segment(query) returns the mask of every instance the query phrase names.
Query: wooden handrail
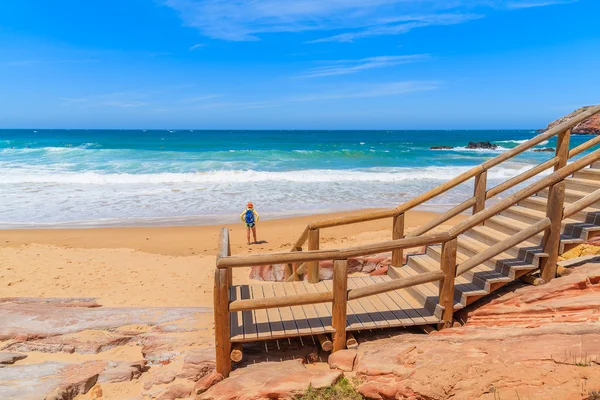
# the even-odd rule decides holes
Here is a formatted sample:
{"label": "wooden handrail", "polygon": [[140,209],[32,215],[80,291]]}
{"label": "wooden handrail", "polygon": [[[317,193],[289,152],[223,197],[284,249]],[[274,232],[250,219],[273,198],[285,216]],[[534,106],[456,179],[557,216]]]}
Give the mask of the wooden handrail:
{"label": "wooden handrail", "polygon": [[260,298],[254,299],[234,300],[229,303],[229,311],[232,312],[251,310],[265,309],[281,307],[324,303],[333,301],[333,292],[324,292],[322,293],[308,293],[296,295],[290,295],[283,297]]}
{"label": "wooden handrail", "polygon": [[549,227],[551,224],[550,218],[544,218],[531,226],[508,238],[489,247],[483,251],[470,258],[469,260],[465,261],[458,266],[456,274],[458,276],[466,272],[512,247],[521,242],[533,236]]}
{"label": "wooden handrail", "polygon": [[599,201],[600,201],[600,188],[573,203],[565,207],[563,213],[563,220],[573,215]]}
{"label": "wooden handrail", "polygon": [[[531,139],[469,170],[447,182],[399,206],[394,209],[320,221],[312,222],[308,225],[308,229],[317,229],[363,222],[391,217],[407,211],[453,188],[484,171],[488,170],[493,167],[537,145],[561,132],[571,128],[590,117],[600,112],[600,105],[593,107]],[[303,245],[306,239],[302,240],[304,233],[294,246],[297,247]]]}
{"label": "wooden handrail", "polygon": [[600,149],[599,149],[560,169],[549,175],[543,179],[527,187],[522,189],[492,206],[462,221],[448,231],[451,236],[457,236],[463,233],[467,230],[477,225],[498,213],[510,207],[520,201],[562,180],[576,171],[600,159]]}
{"label": "wooden handrail", "polygon": [[426,283],[438,281],[444,278],[444,274],[441,270],[437,271],[428,272],[404,278],[395,279],[381,283],[358,288],[350,290],[348,294],[348,300],[353,300],[394,290],[415,286]]}
{"label": "wooden handrail", "polygon": [[299,252],[284,252],[259,255],[237,256],[222,257],[217,260],[217,268],[245,267],[252,266],[317,261],[322,261],[355,257],[380,253],[396,249],[403,249],[431,244],[440,243],[448,239],[448,233],[444,232],[412,238],[406,238],[365,245],[350,247],[342,249],[323,250]]}
{"label": "wooden handrail", "polygon": [[[558,164],[558,157],[554,157],[490,189],[486,193],[486,200],[494,197],[503,192],[548,169],[553,167]],[[474,196],[456,206],[432,220],[407,234],[407,238],[421,235],[465,211],[471,207],[477,202]],[[574,148],[569,151],[569,158],[574,157],[594,146],[600,143],[600,135],[593,138]]]}

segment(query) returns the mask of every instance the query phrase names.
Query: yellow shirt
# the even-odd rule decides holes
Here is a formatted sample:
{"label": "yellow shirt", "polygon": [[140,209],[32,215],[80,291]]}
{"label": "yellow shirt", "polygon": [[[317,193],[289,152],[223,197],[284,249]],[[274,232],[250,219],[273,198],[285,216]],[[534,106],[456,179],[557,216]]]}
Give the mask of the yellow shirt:
{"label": "yellow shirt", "polygon": [[252,210],[255,219],[255,223],[257,223],[258,222],[260,217],[259,216],[258,212],[254,209],[247,209],[240,214],[240,218],[243,223],[246,223],[245,217],[247,210]]}

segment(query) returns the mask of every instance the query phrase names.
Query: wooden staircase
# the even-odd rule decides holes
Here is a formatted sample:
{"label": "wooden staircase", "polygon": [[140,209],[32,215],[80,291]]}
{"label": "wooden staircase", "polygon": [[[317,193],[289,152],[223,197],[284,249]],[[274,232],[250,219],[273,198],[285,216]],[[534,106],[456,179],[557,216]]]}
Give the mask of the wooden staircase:
{"label": "wooden staircase", "polygon": [[[458,310],[496,290],[500,287],[540,268],[540,260],[548,255],[543,252],[542,243],[543,231],[529,239],[488,260],[456,278],[454,290],[454,310]],[[482,225],[473,227],[457,237],[457,263],[465,261],[489,247],[506,239],[545,217],[548,199],[548,188],[533,196],[525,199],[485,221]],[[600,208],[589,207],[568,218],[563,219],[559,253],[600,234]],[[425,254],[409,255],[405,266],[389,268],[389,276],[396,278],[404,278],[427,272],[439,270],[442,253],[442,245],[429,245]],[[574,176],[566,179],[565,207],[600,189],[600,168],[594,166],[576,172]],[[419,298],[428,309],[435,310],[439,303],[439,282],[433,282],[410,288],[413,295]]]}
{"label": "wooden staircase", "polygon": [[[226,377],[232,369],[231,360],[239,360],[243,342],[318,335],[320,344],[328,342],[333,352],[345,348],[351,331],[413,325],[433,325],[441,330],[452,325],[454,313],[503,286],[526,275],[539,272],[545,283],[556,277],[556,264],[559,253],[600,234],[600,149],[591,150],[600,144],[599,135],[574,148],[569,147],[571,128],[600,112],[600,106],[594,106],[555,127],[461,174],[455,178],[392,209],[313,222],[307,226],[289,252],[240,256],[231,256],[228,229],[221,230],[215,274],[214,299],[216,357],[217,370]],[[324,229],[391,217],[391,241],[336,249],[320,250],[320,231]],[[410,232],[405,232],[404,220],[406,212],[473,178],[473,196]],[[558,140],[554,157],[492,188],[487,187],[488,170],[554,137]],[[263,285],[233,285],[232,268],[275,264],[284,265],[286,282]],[[392,264],[386,277],[348,277],[348,259],[392,251]],[[471,209],[472,215],[444,232],[428,233],[453,217]],[[333,280],[326,282],[319,282],[319,265],[320,261],[333,261]],[[426,246],[424,254],[409,255],[402,265],[404,250]],[[550,175],[540,175],[552,168]]]}

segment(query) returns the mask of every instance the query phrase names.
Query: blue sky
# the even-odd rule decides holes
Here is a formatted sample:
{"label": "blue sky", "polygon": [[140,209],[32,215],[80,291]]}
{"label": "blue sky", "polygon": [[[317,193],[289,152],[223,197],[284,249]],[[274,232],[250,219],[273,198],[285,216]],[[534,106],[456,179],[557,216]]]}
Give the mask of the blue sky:
{"label": "blue sky", "polygon": [[599,0],[298,0],[294,1],[256,0],[59,0],[0,1],[0,128],[106,128],[283,129],[489,129],[538,128],[582,105],[600,103],[600,31],[597,18],[600,13]]}

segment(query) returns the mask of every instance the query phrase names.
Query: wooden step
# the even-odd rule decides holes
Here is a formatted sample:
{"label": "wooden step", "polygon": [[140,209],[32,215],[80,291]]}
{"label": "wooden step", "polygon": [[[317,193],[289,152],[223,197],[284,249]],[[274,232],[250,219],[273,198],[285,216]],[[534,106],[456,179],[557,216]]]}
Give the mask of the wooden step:
{"label": "wooden step", "polygon": [[[455,286],[454,299],[455,303],[460,303],[464,308],[468,303],[467,298],[470,296],[483,296],[490,293],[463,276],[457,276],[455,279]],[[436,271],[440,270],[440,263],[427,255],[418,255],[409,257],[409,265],[412,266],[415,271],[422,273]],[[433,283],[439,293],[439,282],[433,282]]]}
{"label": "wooden step", "polygon": [[[589,193],[581,191],[574,190],[567,188],[565,190],[565,202],[570,204],[575,202],[588,195]],[[545,188],[538,193],[538,197],[539,196],[546,198],[548,198],[549,188]],[[593,205],[596,207],[600,207],[600,202]]]}
{"label": "wooden step", "polygon": [[[488,293],[494,290],[494,285],[497,283],[507,283],[513,281],[510,277],[497,269],[496,266],[496,261],[492,259],[484,263],[461,275],[476,285],[482,288]],[[429,256],[438,262],[441,260],[441,246],[430,246],[427,253]],[[469,255],[465,252],[458,250],[457,253],[457,263],[460,264],[471,258],[471,255]],[[463,240],[467,236],[459,236],[459,242]],[[499,268],[500,270],[504,270],[504,268]]]}
{"label": "wooden step", "polygon": [[[420,303],[429,312],[439,317],[444,308],[439,305],[439,293],[437,287],[432,283],[427,283],[402,289],[405,291]],[[388,270],[388,275],[395,279],[400,279],[416,275],[418,274],[408,263],[401,267],[394,267],[390,266]],[[409,259],[413,256],[409,255]]]}
{"label": "wooden step", "polygon": [[600,169],[594,168],[585,168],[576,172],[574,175],[575,178],[590,180],[600,181]]}
{"label": "wooden step", "polygon": [[[484,226],[489,227],[506,235],[511,236],[529,227],[530,224],[501,215],[495,215],[484,222]],[[529,239],[528,241],[532,243],[540,243],[541,237],[543,236],[543,232],[541,232]]]}
{"label": "wooden step", "polygon": [[600,182],[593,180],[577,178],[570,177],[565,179],[566,183],[566,188],[573,190],[581,191],[582,192],[591,193],[599,189],[600,189]]}
{"label": "wooden step", "polygon": [[[530,240],[522,242],[518,245],[511,248],[504,252],[514,259],[518,258],[532,264],[537,265],[537,259],[546,255],[541,252],[540,241],[533,242]],[[474,227],[465,233],[465,235],[478,241],[488,246],[490,246],[509,238],[511,235],[499,231],[488,225]]]}
{"label": "wooden step", "polygon": [[[546,212],[531,209],[516,205],[518,206],[513,206],[508,209],[501,212],[501,215],[523,222],[527,224],[533,224],[537,222],[546,217]],[[571,218],[567,218],[562,221],[562,227],[571,224],[575,224],[582,222]]]}
{"label": "wooden step", "polygon": [[[584,222],[594,223],[597,218],[600,223],[600,208],[589,207],[569,217],[575,220]],[[521,201],[518,205],[524,207],[538,211],[540,211],[545,214],[547,205],[547,198],[539,196],[533,196],[528,198]],[[565,202],[565,206],[570,203]]]}

